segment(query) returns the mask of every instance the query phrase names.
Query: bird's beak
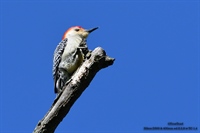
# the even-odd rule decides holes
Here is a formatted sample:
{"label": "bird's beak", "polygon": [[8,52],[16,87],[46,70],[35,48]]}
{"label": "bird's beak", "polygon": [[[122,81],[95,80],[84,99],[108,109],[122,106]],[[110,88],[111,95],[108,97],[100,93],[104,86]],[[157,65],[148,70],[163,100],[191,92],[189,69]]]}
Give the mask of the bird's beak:
{"label": "bird's beak", "polygon": [[89,33],[90,33],[99,28],[97,27],[87,30],[85,31]]}

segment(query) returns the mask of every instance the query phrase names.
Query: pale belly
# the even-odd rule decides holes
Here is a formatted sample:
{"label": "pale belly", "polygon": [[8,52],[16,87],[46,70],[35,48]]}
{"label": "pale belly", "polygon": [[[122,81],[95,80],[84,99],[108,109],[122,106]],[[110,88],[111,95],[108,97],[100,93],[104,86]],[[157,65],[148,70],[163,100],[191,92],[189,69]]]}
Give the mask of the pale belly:
{"label": "pale belly", "polygon": [[72,58],[66,57],[65,60],[61,61],[60,66],[59,64],[59,68],[61,68],[67,71],[68,73],[68,74],[72,75],[78,68],[82,63],[83,61],[83,57],[82,53],[78,53],[80,54],[76,54],[75,57]]}

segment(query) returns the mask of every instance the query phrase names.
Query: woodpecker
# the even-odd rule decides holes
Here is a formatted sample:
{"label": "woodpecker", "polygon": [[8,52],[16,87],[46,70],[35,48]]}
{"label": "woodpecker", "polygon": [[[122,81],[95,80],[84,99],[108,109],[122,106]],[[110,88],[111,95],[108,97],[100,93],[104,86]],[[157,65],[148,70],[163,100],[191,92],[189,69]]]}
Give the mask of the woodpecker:
{"label": "woodpecker", "polygon": [[62,90],[62,88],[72,75],[78,68],[82,63],[84,60],[84,55],[83,50],[85,49],[89,50],[87,48],[86,40],[89,34],[93,31],[97,29],[98,29],[98,27],[94,28],[88,30],[83,28],[80,26],[75,26],[70,28],[63,34],[62,40],[57,46],[54,52],[53,59],[53,70],[54,88],[54,92],[56,93],[60,93]]}

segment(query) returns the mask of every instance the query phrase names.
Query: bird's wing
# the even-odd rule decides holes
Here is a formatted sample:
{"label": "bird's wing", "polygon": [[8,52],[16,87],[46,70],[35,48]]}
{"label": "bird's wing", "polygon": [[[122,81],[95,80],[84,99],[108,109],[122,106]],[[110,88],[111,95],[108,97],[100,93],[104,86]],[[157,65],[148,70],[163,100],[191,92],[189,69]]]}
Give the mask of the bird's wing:
{"label": "bird's wing", "polygon": [[52,68],[53,74],[54,84],[55,94],[57,92],[56,87],[56,83],[59,77],[58,71],[58,67],[61,61],[61,58],[65,48],[67,44],[67,38],[63,40],[57,45],[57,46],[54,52],[53,63],[53,70]]}

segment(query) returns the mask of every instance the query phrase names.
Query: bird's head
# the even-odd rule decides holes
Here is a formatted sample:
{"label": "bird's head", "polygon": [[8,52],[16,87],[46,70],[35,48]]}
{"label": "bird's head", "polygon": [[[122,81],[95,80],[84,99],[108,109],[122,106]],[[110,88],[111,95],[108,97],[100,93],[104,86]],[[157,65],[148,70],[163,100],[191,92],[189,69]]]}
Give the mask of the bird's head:
{"label": "bird's head", "polygon": [[86,39],[91,32],[99,28],[97,27],[93,28],[88,30],[83,28],[79,26],[76,26],[69,28],[64,34],[62,38],[63,41],[64,39],[70,37],[74,37],[78,36],[82,38],[82,39]]}

